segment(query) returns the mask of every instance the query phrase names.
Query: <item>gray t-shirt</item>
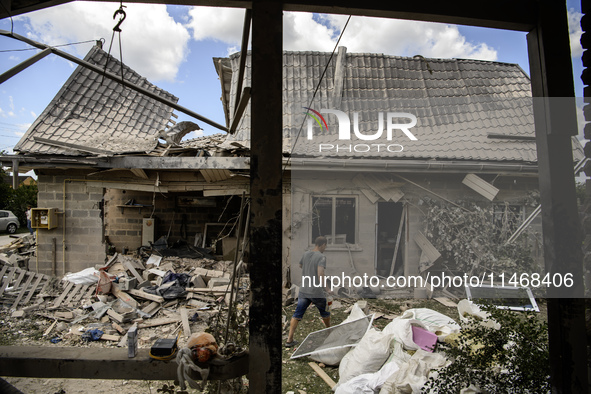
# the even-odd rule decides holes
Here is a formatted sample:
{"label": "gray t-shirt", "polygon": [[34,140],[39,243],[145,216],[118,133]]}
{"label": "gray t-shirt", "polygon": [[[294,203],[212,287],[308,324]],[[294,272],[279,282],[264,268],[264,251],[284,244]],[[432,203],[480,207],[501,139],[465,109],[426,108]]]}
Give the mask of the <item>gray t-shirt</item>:
{"label": "gray t-shirt", "polygon": [[309,298],[319,298],[324,297],[324,283],[321,283],[320,279],[318,276],[318,266],[326,268],[326,258],[320,251],[308,251],[304,253],[300,262],[300,267],[302,267],[302,281],[299,293]]}

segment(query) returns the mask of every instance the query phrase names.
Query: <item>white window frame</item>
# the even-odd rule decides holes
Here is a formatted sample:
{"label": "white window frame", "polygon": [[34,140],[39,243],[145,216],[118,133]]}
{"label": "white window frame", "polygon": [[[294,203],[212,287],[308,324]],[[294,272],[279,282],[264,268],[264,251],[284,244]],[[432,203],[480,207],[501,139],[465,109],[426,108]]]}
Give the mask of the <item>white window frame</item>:
{"label": "white window frame", "polygon": [[[353,245],[356,250],[357,246],[359,234],[359,196],[352,194],[310,194],[310,212],[314,213],[314,198],[332,198],[332,213],[331,234],[324,234],[329,240],[327,247],[329,249],[346,249],[347,245],[344,243],[341,244],[337,243],[333,243],[333,241],[336,237],[336,199],[340,198],[353,199],[355,200],[355,211],[354,236],[354,242],[348,245]],[[310,222],[310,226],[309,241],[311,247],[314,243],[312,239],[314,218],[312,218]]]}

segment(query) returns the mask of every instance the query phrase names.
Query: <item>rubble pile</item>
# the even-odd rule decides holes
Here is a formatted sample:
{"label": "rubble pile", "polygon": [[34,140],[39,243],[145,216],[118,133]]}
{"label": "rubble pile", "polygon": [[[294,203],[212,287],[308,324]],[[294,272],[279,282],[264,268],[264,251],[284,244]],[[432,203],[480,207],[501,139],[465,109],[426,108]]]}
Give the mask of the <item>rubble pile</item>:
{"label": "rubble pile", "polygon": [[[231,295],[234,303],[239,304],[247,299],[249,284],[247,276],[235,281],[235,290],[231,291],[232,262],[171,256],[165,257],[153,254],[146,258],[129,255],[115,254],[102,266],[68,274],[61,280],[21,269],[2,259],[0,268],[1,290],[0,294],[2,326],[0,330],[0,345],[34,344],[47,346],[49,342],[63,346],[128,346],[128,331],[136,332],[138,347],[149,347],[159,338],[177,338],[179,346],[185,343],[192,333],[208,331],[215,335],[224,332]],[[246,314],[248,308],[243,306],[234,307],[234,319],[240,313]],[[232,325],[235,330],[247,324],[245,319]]]}
{"label": "rubble pile", "polygon": [[15,238],[13,241],[6,245],[0,246],[0,260],[5,264],[21,268],[28,268],[30,257],[34,255],[36,250],[36,243],[34,235],[27,235],[25,236],[10,236]]}

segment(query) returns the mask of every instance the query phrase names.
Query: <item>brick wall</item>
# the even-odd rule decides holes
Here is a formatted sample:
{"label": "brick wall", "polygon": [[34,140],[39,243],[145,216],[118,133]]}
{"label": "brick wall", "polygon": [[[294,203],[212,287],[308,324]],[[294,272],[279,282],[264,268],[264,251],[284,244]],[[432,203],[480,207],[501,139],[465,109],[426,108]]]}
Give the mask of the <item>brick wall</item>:
{"label": "brick wall", "polygon": [[[56,275],[62,275],[66,272],[76,272],[88,267],[103,263],[106,255],[103,233],[102,211],[103,189],[93,185],[92,181],[88,182],[85,178],[86,172],[82,171],[70,170],[66,172],[57,170],[39,170],[38,175],[38,208],[56,208],[60,213],[58,217],[58,227],[50,230],[46,229],[39,229],[37,241],[37,265],[40,273],[52,274],[54,257],[56,262]],[[54,242],[56,246],[54,252]]]}

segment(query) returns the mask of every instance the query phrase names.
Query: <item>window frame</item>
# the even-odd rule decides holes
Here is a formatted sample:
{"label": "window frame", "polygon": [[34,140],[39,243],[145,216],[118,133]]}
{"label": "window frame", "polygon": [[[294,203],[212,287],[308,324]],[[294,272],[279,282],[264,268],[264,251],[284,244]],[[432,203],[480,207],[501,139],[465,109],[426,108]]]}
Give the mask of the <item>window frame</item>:
{"label": "window frame", "polygon": [[[314,198],[332,198],[331,207],[331,213],[332,217],[331,224],[331,234],[322,234],[329,237],[330,237],[327,245],[327,249],[345,249],[350,248],[350,250],[358,249],[359,229],[359,196],[355,194],[310,194],[310,211],[312,215],[310,223],[308,241],[310,246],[314,246],[314,241],[312,238],[314,222]],[[336,234],[336,211],[337,205],[335,200],[339,198],[348,199],[354,199],[354,216],[354,243],[348,243],[348,247],[346,242],[341,244],[334,242]]]}

